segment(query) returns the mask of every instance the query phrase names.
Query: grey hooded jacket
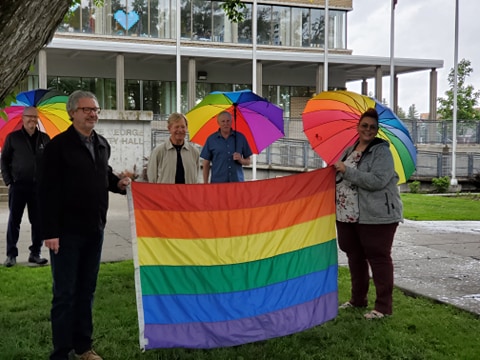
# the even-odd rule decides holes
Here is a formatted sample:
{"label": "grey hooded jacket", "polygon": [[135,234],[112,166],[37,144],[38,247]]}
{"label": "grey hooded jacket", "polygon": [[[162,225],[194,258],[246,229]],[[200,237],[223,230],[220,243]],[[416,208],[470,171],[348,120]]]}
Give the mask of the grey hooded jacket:
{"label": "grey hooded jacket", "polygon": [[[392,155],[389,149],[389,142],[376,137],[363,153],[356,169],[348,167],[342,177],[358,187],[359,207],[359,224],[385,224],[403,222],[403,205],[401,201],[397,183],[399,178],[394,169],[394,164]],[[355,143],[352,147],[347,148],[342,159],[346,159],[348,155],[352,152],[356,145]]]}

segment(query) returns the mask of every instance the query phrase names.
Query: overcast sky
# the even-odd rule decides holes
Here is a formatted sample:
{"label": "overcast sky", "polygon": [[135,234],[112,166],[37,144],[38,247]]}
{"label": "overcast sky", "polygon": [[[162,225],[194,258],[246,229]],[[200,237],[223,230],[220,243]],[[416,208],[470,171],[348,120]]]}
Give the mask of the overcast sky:
{"label": "overcast sky", "polygon": [[[454,65],[455,27],[455,0],[398,0],[395,10],[395,32],[394,49],[395,57],[444,60],[444,67],[438,70],[438,97],[445,97],[445,91],[449,88],[447,79],[449,71]],[[347,47],[352,50],[354,55],[390,56],[390,36],[391,0],[353,0],[353,11],[348,13],[348,32]],[[473,72],[467,80],[467,84],[472,84],[476,90],[480,90],[480,0],[459,0],[459,25],[458,62],[463,58],[471,61]],[[406,112],[413,103],[420,113],[428,112],[429,71],[399,76],[399,106]],[[390,77],[386,76],[383,81],[383,97],[390,103]],[[347,84],[349,90],[360,92],[360,82]],[[369,82],[369,91],[374,91],[374,82],[372,78]]]}

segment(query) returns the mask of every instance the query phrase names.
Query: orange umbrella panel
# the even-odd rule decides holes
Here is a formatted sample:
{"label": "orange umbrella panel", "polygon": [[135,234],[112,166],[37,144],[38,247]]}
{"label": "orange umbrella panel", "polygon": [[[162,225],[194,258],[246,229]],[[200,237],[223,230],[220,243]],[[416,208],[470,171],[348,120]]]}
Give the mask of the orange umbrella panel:
{"label": "orange umbrella panel", "polygon": [[66,104],[69,97],[64,94],[54,90],[37,89],[24,92],[18,94],[15,102],[11,104],[3,110],[8,117],[7,122],[0,125],[0,147],[2,147],[7,135],[11,132],[22,128],[22,116],[23,112],[26,107],[36,107],[38,111],[39,121],[39,126],[40,130],[45,132],[52,138],[59,133],[67,129],[72,124],[66,109]]}
{"label": "orange umbrella panel", "polygon": [[326,91],[315,96],[308,101],[302,114],[304,132],[312,147],[327,164],[332,164],[336,162],[347,147],[353,145],[358,138],[357,127],[360,116],[369,108],[375,108],[379,115],[379,131],[377,136],[386,140],[390,143],[390,147],[395,165],[395,169],[400,178],[399,183],[404,183],[415,172],[416,164],[416,149],[405,125],[389,108],[375,99],[349,91]]}

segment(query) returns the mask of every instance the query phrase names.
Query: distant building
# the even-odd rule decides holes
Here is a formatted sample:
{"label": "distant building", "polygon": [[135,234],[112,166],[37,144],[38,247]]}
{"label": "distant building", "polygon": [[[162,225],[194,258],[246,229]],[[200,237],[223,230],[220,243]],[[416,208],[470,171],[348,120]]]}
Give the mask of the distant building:
{"label": "distant building", "polygon": [[[314,94],[322,91],[324,78],[324,19],[325,11],[323,3],[306,0],[293,0],[259,1],[257,7],[257,44],[252,44],[252,23],[253,3],[246,0],[245,20],[238,24],[230,22],[220,6],[220,1],[182,1],[179,51],[181,75],[181,111],[186,111],[212,90],[229,91],[252,87],[253,62],[256,62],[256,92],[283,107],[286,117],[298,118],[307,100]],[[72,8],[73,16],[59,27],[52,42],[40,53],[24,87],[56,88],[69,92],[79,88],[91,90],[98,95],[101,108],[123,110],[150,110],[162,118],[176,110],[177,37],[175,1],[155,0],[105,0],[105,6],[98,8],[92,5],[93,1],[84,0]],[[375,97],[382,99],[382,76],[390,76],[390,59],[386,57],[354,55],[347,45],[347,15],[352,9],[352,0],[331,0],[329,4],[328,71],[328,89],[346,89],[351,81],[363,80],[362,93],[374,92]],[[436,95],[437,69],[443,67],[443,60],[432,60],[395,58],[397,83],[402,74],[420,71],[430,71],[430,82],[424,86],[430,96],[431,112],[436,113]],[[368,89],[368,80],[374,85]]]}

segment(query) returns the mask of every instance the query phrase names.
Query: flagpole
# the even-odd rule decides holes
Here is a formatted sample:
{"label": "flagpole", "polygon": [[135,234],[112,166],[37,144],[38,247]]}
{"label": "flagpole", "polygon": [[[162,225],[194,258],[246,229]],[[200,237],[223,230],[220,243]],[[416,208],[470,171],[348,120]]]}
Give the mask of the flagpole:
{"label": "flagpole", "polygon": [[325,0],[324,19],[324,74],[323,89],[324,91],[328,91],[328,44],[329,30],[328,32],[329,26],[329,0]]}
{"label": "flagpole", "polygon": [[[329,6],[329,0],[325,0],[324,19],[324,61],[323,76],[324,74],[323,81],[323,91],[328,91],[328,42],[329,30],[328,32],[329,24],[329,12],[328,14]],[[322,158],[322,166],[323,168],[327,166],[328,165]]]}
{"label": "flagpole", "polygon": [[[257,0],[253,0],[252,17],[252,91],[257,94],[257,60],[256,56],[257,44]],[[256,180],[257,172],[257,155],[253,153],[252,158],[252,180]]]}
{"label": "flagpole", "polygon": [[456,156],[457,134],[457,107],[458,85],[458,29],[459,15],[458,13],[459,1],[457,0],[455,2],[455,29],[454,52],[454,76],[453,99],[453,114],[452,154],[452,165],[451,178],[450,185],[455,186],[459,184],[456,178]]}
{"label": "flagpole", "polygon": [[[395,78],[395,74],[394,53],[394,33],[395,7],[398,0],[392,0],[391,7],[391,18],[390,41],[390,106],[394,113],[396,111],[394,101]],[[382,99],[377,99],[380,101]]]}
{"label": "flagpole", "polygon": [[176,111],[181,113],[181,61],[180,48],[181,26],[181,7],[180,0],[176,0],[176,99]]}

